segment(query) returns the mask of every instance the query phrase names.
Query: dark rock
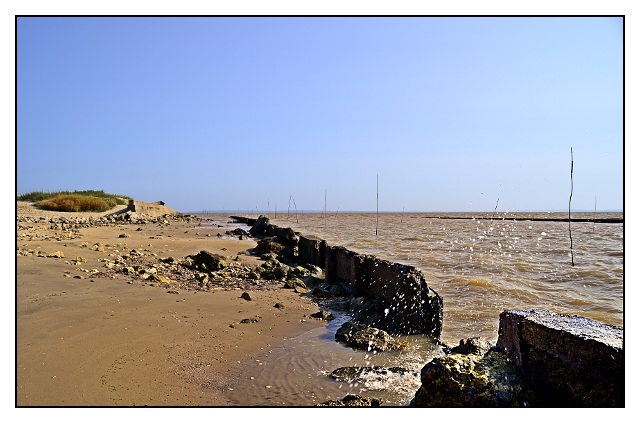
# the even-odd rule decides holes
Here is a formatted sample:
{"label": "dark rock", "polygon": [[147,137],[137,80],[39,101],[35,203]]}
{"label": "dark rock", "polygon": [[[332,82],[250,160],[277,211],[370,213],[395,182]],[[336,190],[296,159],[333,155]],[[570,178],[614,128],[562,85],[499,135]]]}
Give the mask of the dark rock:
{"label": "dark rock", "polygon": [[295,266],[297,267],[291,267],[287,276],[289,279],[294,278],[308,278],[310,274],[310,271],[304,267],[300,266]]}
{"label": "dark rock", "polygon": [[336,332],[335,337],[336,341],[341,342],[345,342],[357,332],[361,330],[365,329],[366,326],[349,321],[344,323]]}
{"label": "dark rock", "polygon": [[272,252],[268,252],[260,255],[260,258],[266,262],[271,261],[278,261],[278,255]]}
{"label": "dark rock", "polygon": [[[194,268],[199,269],[206,271],[215,271],[223,269],[227,267],[226,258],[220,255],[211,253],[207,251],[203,250],[196,255],[187,256],[187,258],[191,259],[190,266]],[[186,261],[183,261],[183,265],[187,263]]]}
{"label": "dark rock", "polygon": [[360,325],[355,325],[348,321],[337,331],[335,336],[336,340],[344,342],[349,346],[356,349],[361,349],[369,351],[381,351],[400,350],[406,348],[406,344],[396,340],[383,330],[372,327],[366,327],[362,328]]}
{"label": "dark rock", "polygon": [[331,293],[326,289],[322,287],[315,287],[312,292],[312,296],[313,295],[319,298],[327,298],[331,297]]}
{"label": "dark rock", "polygon": [[293,278],[286,281],[285,282],[284,286],[285,288],[294,289],[297,287],[301,287],[306,289],[306,285],[301,279],[297,278]]}
{"label": "dark rock", "polygon": [[247,301],[251,301],[252,299],[249,293],[245,292],[243,292],[240,298],[247,300]]}
{"label": "dark rock", "polygon": [[285,245],[281,244],[276,237],[267,237],[259,240],[254,250],[255,254],[261,256],[261,257],[267,254],[272,254],[276,257],[285,249]]}
{"label": "dark rock", "polygon": [[305,264],[302,266],[307,269],[309,273],[308,277],[313,277],[319,279],[324,279],[324,271],[321,267],[315,266],[311,264]]}
{"label": "dark rock", "polygon": [[259,319],[257,318],[253,318],[253,317],[251,318],[245,318],[240,321],[240,323],[246,324],[251,323],[255,323],[259,322]]}
{"label": "dark rock", "polygon": [[269,225],[269,220],[267,216],[261,215],[255,222],[249,231],[250,235],[254,237],[257,236],[265,235],[267,228]]}
{"label": "dark rock", "polygon": [[349,295],[349,292],[344,289],[340,284],[334,284],[330,286],[329,291],[332,296],[344,296]]}
{"label": "dark rock", "polygon": [[335,319],[335,317],[331,312],[324,310],[317,312],[310,315],[310,317],[323,320],[327,320],[326,321]]}
{"label": "dark rock", "polygon": [[421,372],[421,386],[410,403],[411,407],[490,407],[523,406],[529,405],[528,394],[517,373],[515,366],[508,358],[506,354],[497,351],[491,350],[484,355],[468,354],[455,354],[435,358],[424,366]]}
{"label": "dark rock", "polygon": [[349,383],[360,382],[364,380],[363,376],[370,380],[372,377],[376,380],[383,380],[391,374],[401,374],[399,375],[410,374],[415,375],[415,373],[405,368],[394,366],[395,367],[372,366],[366,366],[362,367],[358,366],[350,366],[346,367],[343,367],[333,370],[330,376],[337,380]]}
{"label": "dark rock", "polygon": [[295,292],[301,294],[306,294],[310,292],[311,292],[311,290],[305,287],[297,285],[294,289]]}
{"label": "dark rock", "polygon": [[453,354],[469,354],[484,355],[492,346],[487,340],[480,338],[475,337],[473,338],[469,338],[466,340],[461,340],[458,346],[451,348],[450,353]]}
{"label": "dark rock", "polygon": [[329,400],[321,403],[316,406],[335,406],[358,407],[380,407],[382,402],[378,399],[368,398],[357,395],[349,394],[341,400]]}
{"label": "dark rock", "polygon": [[286,308],[285,305],[284,305],[281,303],[276,303],[274,306],[275,308],[282,309]]}
{"label": "dark rock", "polygon": [[293,261],[297,255],[298,254],[298,250],[297,246],[285,246],[280,252],[278,256],[280,258],[284,260]]}
{"label": "dark rock", "polygon": [[292,246],[297,245],[299,240],[299,236],[295,233],[293,229],[289,228],[278,228],[275,232],[276,235],[279,240],[286,245]]}
{"label": "dark rock", "polygon": [[230,234],[242,236],[246,236],[249,235],[249,232],[245,231],[246,230],[239,228],[237,228],[230,232],[232,233]]}
{"label": "dark rock", "polygon": [[288,266],[284,265],[277,261],[273,260],[269,260],[258,267],[254,269],[260,276],[261,278],[269,280],[279,280],[285,278],[288,273]]}
{"label": "dark rock", "polygon": [[325,279],[319,278],[312,275],[311,275],[305,278],[308,286],[314,286],[325,283],[326,282]]}

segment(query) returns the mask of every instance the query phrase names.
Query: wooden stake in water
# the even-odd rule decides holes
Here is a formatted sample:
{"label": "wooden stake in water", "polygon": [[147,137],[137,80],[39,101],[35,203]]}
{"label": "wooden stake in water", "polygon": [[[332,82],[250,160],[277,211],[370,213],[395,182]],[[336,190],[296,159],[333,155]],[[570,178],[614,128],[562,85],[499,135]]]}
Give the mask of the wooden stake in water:
{"label": "wooden stake in water", "polygon": [[492,220],[495,215],[496,214],[499,201],[499,196],[498,198],[495,206],[493,215],[491,219]]}
{"label": "wooden stake in water", "polygon": [[378,233],[378,216],[379,210],[378,206],[379,200],[379,191],[378,186],[379,188],[378,179],[378,173],[376,176],[376,184],[377,182],[376,191],[376,229],[375,234],[377,237]]}
{"label": "wooden stake in water", "polygon": [[596,224],[596,211],[597,201],[597,197],[596,195],[594,202],[594,215],[593,222],[594,220],[593,228],[593,232],[595,232]]}
{"label": "wooden stake in water", "polygon": [[323,215],[324,221],[324,225],[326,229],[326,217],[327,207],[326,203],[327,191],[325,188],[324,208]]}
{"label": "wooden stake in water", "polygon": [[569,229],[570,243],[571,259],[571,263],[573,267],[574,265],[573,247],[572,244],[571,223],[571,202],[573,190],[573,159],[572,146],[571,148],[571,187],[569,201]]}
{"label": "wooden stake in water", "polygon": [[300,223],[298,221],[298,215],[297,206],[295,202],[295,199],[292,198],[294,205],[295,209],[296,223]]}

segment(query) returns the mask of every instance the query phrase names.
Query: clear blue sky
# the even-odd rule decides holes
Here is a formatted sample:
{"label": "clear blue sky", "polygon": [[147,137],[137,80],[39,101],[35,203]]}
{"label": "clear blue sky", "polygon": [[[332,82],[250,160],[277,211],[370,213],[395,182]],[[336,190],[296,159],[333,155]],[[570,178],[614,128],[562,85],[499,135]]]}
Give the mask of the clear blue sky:
{"label": "clear blue sky", "polygon": [[291,196],[299,209],[322,210],[326,191],[328,210],[376,211],[376,177],[379,181],[379,209],[388,211],[493,211],[499,198],[498,211],[567,210],[570,190],[571,147],[574,161],[572,210],[597,210],[623,210],[623,18],[592,17],[318,18],[59,18],[18,18],[17,29],[17,192],[100,189],[146,201],[161,201],[182,212],[206,210],[286,210]]}

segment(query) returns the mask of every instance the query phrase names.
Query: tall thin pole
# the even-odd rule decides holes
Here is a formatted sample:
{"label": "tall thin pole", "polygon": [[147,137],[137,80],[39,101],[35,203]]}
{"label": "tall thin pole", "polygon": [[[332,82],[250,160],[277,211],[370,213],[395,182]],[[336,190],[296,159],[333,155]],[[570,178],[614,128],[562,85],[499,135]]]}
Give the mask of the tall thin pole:
{"label": "tall thin pole", "polygon": [[571,259],[571,263],[573,267],[574,265],[574,260],[572,243],[571,224],[571,202],[573,191],[573,159],[572,146],[571,148],[571,188],[569,200],[569,231],[570,241]]}
{"label": "tall thin pole", "polygon": [[327,195],[327,191],[325,188],[324,210],[323,214],[324,220],[324,225],[326,229],[326,214],[327,208],[326,201]]}
{"label": "tall thin pole", "polygon": [[494,212],[490,220],[492,221],[493,217],[494,218],[497,211],[497,209],[499,201],[499,197],[498,197],[494,210]]}
{"label": "tall thin pole", "polygon": [[379,216],[378,218],[379,210],[379,205],[378,207],[379,201],[379,192],[378,173],[376,176],[376,230],[375,234],[377,237],[378,233],[378,226]]}
{"label": "tall thin pole", "polygon": [[298,221],[298,213],[297,206],[295,202],[295,199],[292,199],[294,204],[295,210],[296,223],[300,223]]}
{"label": "tall thin pole", "polygon": [[593,228],[593,232],[595,232],[596,224],[596,211],[597,201],[597,197],[596,195],[594,202],[594,215],[593,222],[594,220]]}

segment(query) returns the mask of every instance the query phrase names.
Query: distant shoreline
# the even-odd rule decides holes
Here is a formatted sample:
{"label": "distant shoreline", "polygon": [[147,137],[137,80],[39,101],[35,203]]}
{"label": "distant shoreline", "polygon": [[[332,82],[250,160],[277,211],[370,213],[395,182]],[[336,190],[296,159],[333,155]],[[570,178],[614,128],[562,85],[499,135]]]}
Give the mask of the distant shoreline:
{"label": "distant shoreline", "polygon": [[424,216],[424,218],[443,219],[448,219],[453,220],[457,219],[464,220],[500,220],[523,221],[534,221],[557,222],[576,222],[599,223],[625,223],[623,218],[571,218],[560,218],[550,217],[546,218],[526,217],[476,217],[468,216],[470,217],[452,216]]}
{"label": "distant shoreline", "polygon": [[[429,211],[381,211],[377,212],[378,214],[401,214],[410,215],[423,214],[427,217],[434,217],[446,215],[479,215],[488,216],[495,215],[503,216],[507,215],[511,216],[542,215],[557,215],[561,214],[568,215],[567,211],[502,211],[495,212],[489,211],[470,211],[466,212],[456,211],[443,212]],[[286,214],[295,214],[295,210],[262,210],[258,211],[254,210],[217,210],[201,209],[201,210],[182,212],[180,213],[197,215],[206,214],[217,214],[228,215],[231,213],[239,215],[264,215],[269,216],[275,214],[279,215]],[[624,215],[624,211],[616,210],[597,210],[599,211],[572,210],[572,215]],[[327,215],[346,214],[375,214],[376,211],[340,210],[336,211],[326,210]],[[297,214],[320,214],[325,213],[321,210],[297,210]]]}
{"label": "distant shoreline", "polygon": [[[571,214],[570,220],[567,212],[497,212],[497,213],[485,212],[379,212],[380,215],[404,215],[405,218],[418,219],[475,220],[531,221],[550,222],[598,223],[620,224],[624,224],[624,212],[614,212],[604,211],[592,212],[576,211]],[[265,215],[271,217],[275,216],[292,215],[295,213],[279,212],[275,213],[275,212],[250,213],[240,214],[245,215],[256,215],[254,216]],[[337,216],[343,214],[376,214],[376,212],[360,212],[341,211],[337,212],[327,212],[328,216]],[[199,215],[214,214],[226,214],[212,211],[208,212],[194,212],[193,214]],[[303,212],[298,211],[298,215],[311,214],[322,214],[322,212]]]}

